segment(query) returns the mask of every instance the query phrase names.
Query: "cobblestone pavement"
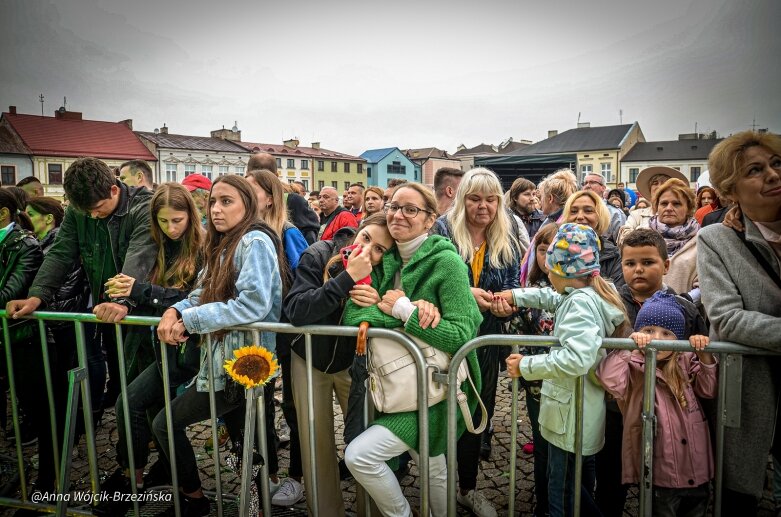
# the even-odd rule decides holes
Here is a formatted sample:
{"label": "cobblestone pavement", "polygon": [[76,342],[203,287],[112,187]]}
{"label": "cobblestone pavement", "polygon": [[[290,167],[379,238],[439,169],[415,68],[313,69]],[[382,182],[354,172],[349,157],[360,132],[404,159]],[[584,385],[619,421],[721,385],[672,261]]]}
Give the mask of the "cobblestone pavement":
{"label": "cobblestone pavement", "polygon": [[[509,480],[510,434],[511,416],[509,379],[501,376],[493,425],[495,430],[491,460],[481,462],[481,471],[478,476],[478,488],[493,504],[500,515],[507,515]],[[516,515],[531,515],[534,503],[533,490],[533,461],[531,455],[521,452],[521,446],[531,440],[531,432],[523,398],[521,394],[519,417],[517,476],[515,491]],[[108,410],[96,434],[96,442],[101,476],[110,475],[115,469],[115,444],[117,440],[116,422],[113,410]],[[206,450],[205,445],[211,434],[209,421],[189,427],[189,433],[196,452],[205,490],[215,491],[214,465],[210,451]],[[85,443],[82,438],[74,455],[71,477],[71,487],[74,492],[83,492],[89,490],[89,474]],[[412,463],[409,473],[402,478],[401,483],[404,492],[413,506],[419,505],[419,491],[417,485],[418,468]],[[223,492],[227,494],[237,495],[239,490],[239,477],[223,464],[227,451],[223,450],[221,454],[221,475]],[[342,482],[345,504],[349,514],[357,514],[355,482],[350,480]],[[632,516],[637,514],[638,501],[637,490],[632,488],[625,509],[625,515]],[[761,505],[761,516],[775,516],[771,495],[767,490]],[[300,503],[291,509],[275,508],[273,515],[305,515],[305,505]],[[280,478],[285,476],[289,462],[289,451],[287,447],[279,448],[280,466]],[[141,507],[141,515],[152,515],[165,508],[166,503],[148,503]],[[337,415],[337,425],[336,434],[340,457],[343,451],[342,432],[342,421],[338,406],[333,407]],[[226,516],[237,515],[235,501],[227,501],[223,508]],[[35,466],[35,446],[24,447],[25,458]],[[0,447],[5,454],[15,456],[15,451],[6,440],[1,440]],[[459,506],[459,515],[469,515],[468,511]],[[149,465],[156,459],[158,453],[152,453]],[[11,511],[5,510],[0,515],[12,515]],[[277,419],[281,420],[281,411],[277,410]],[[281,391],[277,390],[277,398],[281,399]],[[212,514],[217,514],[215,505]]]}

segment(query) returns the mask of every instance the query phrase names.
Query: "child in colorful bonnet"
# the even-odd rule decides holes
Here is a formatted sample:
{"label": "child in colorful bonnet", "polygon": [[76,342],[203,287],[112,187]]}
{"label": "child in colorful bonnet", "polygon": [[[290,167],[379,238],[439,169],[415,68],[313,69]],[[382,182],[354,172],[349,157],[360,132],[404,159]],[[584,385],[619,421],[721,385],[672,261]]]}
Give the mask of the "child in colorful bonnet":
{"label": "child in colorful bonnet", "polygon": [[624,423],[622,449],[622,483],[639,483],[642,445],[640,432],[645,365],[644,347],[657,340],[689,340],[694,352],[657,351],[656,356],[655,414],[656,420],[654,443],[653,476],[653,515],[706,515],[709,498],[709,485],[714,475],[714,462],[708,425],[699,398],[715,398],[717,391],[717,367],[715,358],[704,350],[708,343],[708,337],[700,335],[687,336],[684,310],[670,293],[657,292],[644,303],[637,316],[632,337],[639,350],[617,350],[610,353],[597,369],[597,375],[605,389],[615,397],[623,414]]}
{"label": "child in colorful bonnet", "polygon": [[583,404],[583,472],[581,487],[577,487],[574,480],[576,404],[575,388],[578,377],[592,373],[605,354],[601,347],[602,339],[611,335],[624,325],[626,318],[624,306],[615,289],[600,277],[599,254],[599,238],[589,226],[566,222],[560,227],[546,253],[549,280],[553,288],[523,288],[497,293],[494,302],[497,310],[508,310],[511,306],[536,308],[555,313],[553,335],[559,339],[559,344],[544,355],[511,354],[506,361],[509,375],[532,380],[542,379],[539,420],[540,433],[549,443],[548,466],[549,481],[548,490],[550,516],[573,515],[574,490],[580,490],[583,513],[599,515],[593,500],[595,464],[594,456],[604,445],[605,406],[604,391],[598,383],[590,380],[584,383]]}

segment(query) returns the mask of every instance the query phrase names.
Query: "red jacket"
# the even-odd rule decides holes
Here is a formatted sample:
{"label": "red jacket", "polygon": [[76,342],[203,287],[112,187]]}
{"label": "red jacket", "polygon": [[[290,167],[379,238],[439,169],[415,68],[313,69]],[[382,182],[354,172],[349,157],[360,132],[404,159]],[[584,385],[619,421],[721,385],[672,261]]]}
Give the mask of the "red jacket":
{"label": "red jacket", "polygon": [[325,228],[320,237],[320,240],[331,240],[336,232],[343,227],[351,227],[358,228],[358,223],[354,215],[348,210],[344,209],[336,215],[328,224]]}
{"label": "red jacket", "polygon": [[[688,405],[683,409],[665,381],[661,370],[657,367],[654,411],[656,418],[656,428],[653,453],[653,485],[670,488],[692,488],[708,482],[714,477],[714,461],[708,424],[698,398],[714,398],[717,393],[717,364],[709,365],[701,363],[694,352],[683,352],[678,355],[678,363],[691,383],[687,384],[684,394]],[[597,375],[606,391],[616,398],[624,418],[622,453],[622,483],[639,483],[642,460],[642,422],[643,380],[645,367],[644,356],[629,350],[616,350],[608,355],[598,366]]]}

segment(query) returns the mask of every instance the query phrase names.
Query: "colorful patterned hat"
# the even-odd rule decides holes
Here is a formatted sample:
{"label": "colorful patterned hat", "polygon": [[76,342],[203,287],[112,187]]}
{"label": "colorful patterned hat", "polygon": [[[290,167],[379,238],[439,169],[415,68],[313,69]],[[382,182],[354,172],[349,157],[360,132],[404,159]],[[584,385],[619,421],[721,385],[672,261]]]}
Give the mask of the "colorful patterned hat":
{"label": "colorful patterned hat", "polygon": [[637,315],[635,325],[635,331],[638,331],[644,327],[651,326],[658,326],[673,332],[678,340],[682,340],[686,339],[685,332],[685,321],[684,310],[675,300],[675,296],[667,293],[657,292],[650,298],[645,301],[642,306]]}
{"label": "colorful patterned hat", "polygon": [[599,259],[599,253],[600,241],[593,229],[585,225],[574,223],[564,223],[559,229],[553,241],[547,251],[546,262],[550,272],[565,278],[575,278],[599,275],[600,270]]}

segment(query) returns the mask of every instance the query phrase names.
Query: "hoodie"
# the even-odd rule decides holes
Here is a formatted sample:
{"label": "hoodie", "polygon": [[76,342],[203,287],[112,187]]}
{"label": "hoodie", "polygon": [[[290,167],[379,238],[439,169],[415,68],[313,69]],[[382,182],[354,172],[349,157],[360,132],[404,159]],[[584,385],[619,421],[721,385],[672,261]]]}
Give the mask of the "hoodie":
{"label": "hoodie", "polygon": [[541,434],[550,443],[568,452],[574,452],[576,411],[575,388],[577,376],[590,375],[584,384],[583,455],[594,455],[604,446],[605,410],[605,392],[597,382],[591,380],[592,374],[606,353],[601,348],[602,339],[611,335],[624,322],[624,314],[620,309],[607,302],[591,287],[576,289],[568,287],[563,295],[549,288],[524,288],[512,290],[516,306],[544,309],[555,313],[553,336],[559,338],[561,345],[552,347],[549,354],[524,356],[520,364],[521,375],[528,380],[543,379],[539,420]]}

